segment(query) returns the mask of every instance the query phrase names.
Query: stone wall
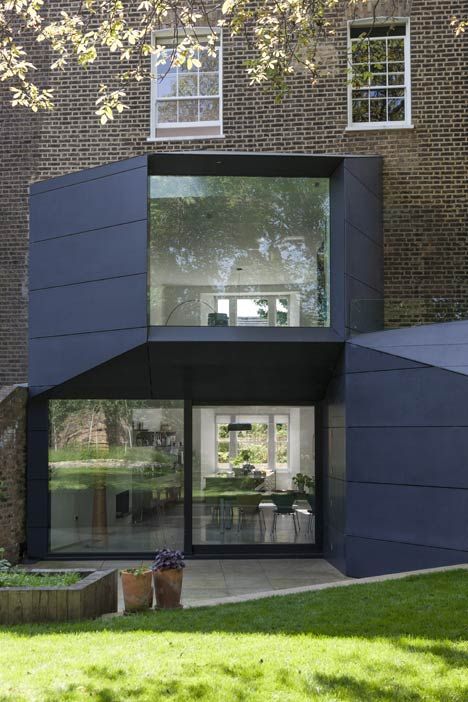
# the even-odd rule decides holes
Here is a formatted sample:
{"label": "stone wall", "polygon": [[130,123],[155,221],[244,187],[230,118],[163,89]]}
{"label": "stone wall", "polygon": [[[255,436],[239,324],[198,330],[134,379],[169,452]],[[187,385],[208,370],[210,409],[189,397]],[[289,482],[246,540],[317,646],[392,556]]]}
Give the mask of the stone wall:
{"label": "stone wall", "polygon": [[249,54],[243,40],[224,36],[224,139],[149,143],[150,107],[150,86],[142,83],[129,87],[131,109],[108,126],[100,127],[93,111],[98,85],[109,75],[110,63],[106,59],[86,72],[73,67],[50,81],[61,97],[54,113],[38,116],[6,106],[7,90],[0,94],[0,142],[4,166],[0,176],[0,238],[5,243],[0,250],[0,383],[22,382],[26,379],[27,337],[26,291],[27,275],[27,183],[148,152],[203,149],[354,154],[378,154],[383,156],[385,276],[387,327],[453,317],[455,309],[463,317],[468,296],[468,258],[466,254],[468,206],[468,156],[466,99],[468,84],[466,65],[468,40],[455,38],[449,23],[451,14],[462,14],[465,0],[379,0],[379,12],[409,14],[411,21],[412,93],[413,129],[347,131],[347,21],[350,15],[345,2],[337,12],[338,26],[336,37],[320,49],[326,65],[316,86],[303,74],[291,80],[291,92],[280,105],[275,103],[273,96],[250,84],[242,64]]}
{"label": "stone wall", "polygon": [[26,470],[26,427],[27,389],[23,387],[10,387],[0,388],[0,547],[6,548],[6,557],[13,561],[17,561],[22,552],[22,547],[25,540],[25,492]]}

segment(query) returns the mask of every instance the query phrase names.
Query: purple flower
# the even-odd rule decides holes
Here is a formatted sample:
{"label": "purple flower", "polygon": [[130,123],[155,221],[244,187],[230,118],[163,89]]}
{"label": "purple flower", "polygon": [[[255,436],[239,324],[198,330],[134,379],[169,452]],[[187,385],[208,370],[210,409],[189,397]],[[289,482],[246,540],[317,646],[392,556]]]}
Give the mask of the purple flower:
{"label": "purple flower", "polygon": [[185,567],[184,556],[183,552],[177,550],[173,550],[166,548],[156,551],[154,560],[152,566],[152,571],[171,569],[181,569]]}

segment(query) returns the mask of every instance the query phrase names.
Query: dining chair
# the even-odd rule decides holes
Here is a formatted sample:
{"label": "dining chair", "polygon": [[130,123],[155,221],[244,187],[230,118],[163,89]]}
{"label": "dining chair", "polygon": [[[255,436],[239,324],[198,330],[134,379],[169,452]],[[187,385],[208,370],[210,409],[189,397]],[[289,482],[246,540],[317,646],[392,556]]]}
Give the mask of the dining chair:
{"label": "dining chair", "polygon": [[275,506],[275,509],[273,514],[272,535],[276,530],[278,516],[291,516],[293,521],[294,528],[296,536],[300,530],[300,526],[295,507],[294,508],[295,497],[294,493],[272,493],[271,499]]}

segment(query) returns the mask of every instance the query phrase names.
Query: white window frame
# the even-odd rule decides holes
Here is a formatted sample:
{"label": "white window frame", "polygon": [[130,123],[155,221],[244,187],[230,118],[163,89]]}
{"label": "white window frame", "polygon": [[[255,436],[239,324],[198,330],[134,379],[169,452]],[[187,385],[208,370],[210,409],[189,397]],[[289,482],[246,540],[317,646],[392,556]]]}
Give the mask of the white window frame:
{"label": "white window frame", "polygon": [[352,72],[352,54],[351,29],[358,27],[368,28],[373,25],[377,26],[384,26],[396,24],[405,24],[406,28],[404,39],[404,73],[405,77],[404,82],[405,120],[399,121],[357,122],[353,122],[352,113],[352,82],[348,78],[348,123],[346,131],[360,131],[398,129],[409,129],[413,128],[411,113],[411,50],[410,17],[380,18],[378,17],[347,21],[347,52],[348,70]]}
{"label": "white window frame", "polygon": [[[277,300],[284,298],[288,299],[288,323],[287,327],[299,327],[300,313],[300,297],[298,292],[292,291],[260,291],[256,293],[244,292],[200,293],[200,301],[217,312],[217,306],[216,304],[219,299],[229,299],[229,326],[233,326],[237,327],[237,301],[240,299],[268,299],[268,324],[262,325],[271,327],[284,328],[276,324],[276,304]],[[201,312],[203,321],[201,326],[206,326],[208,322],[208,309],[202,309]]]}
{"label": "white window frame", "polygon": [[[214,33],[219,35],[218,52],[219,60],[218,73],[218,95],[205,97],[219,100],[219,120],[205,121],[157,123],[158,82],[156,60],[156,56],[151,55],[151,84],[150,97],[151,101],[150,122],[150,135],[147,141],[190,141],[198,139],[209,139],[224,138],[223,131],[223,34],[221,28],[197,27],[193,29],[199,35]],[[157,136],[157,127],[165,129],[179,129],[194,128],[194,135]],[[152,43],[158,41],[163,43],[164,39],[174,39],[174,30],[161,30],[152,32]],[[219,134],[208,135],[195,133],[200,127],[205,128],[214,127],[219,128]],[[176,97],[163,99],[168,101],[172,100],[179,101],[184,98]],[[200,99],[200,96],[187,96],[187,99]]]}

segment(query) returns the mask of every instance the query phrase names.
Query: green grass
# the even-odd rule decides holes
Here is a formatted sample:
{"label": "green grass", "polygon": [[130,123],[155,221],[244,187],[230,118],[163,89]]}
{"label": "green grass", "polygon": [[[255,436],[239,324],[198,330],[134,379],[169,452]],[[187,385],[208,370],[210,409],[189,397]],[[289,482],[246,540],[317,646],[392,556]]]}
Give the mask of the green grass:
{"label": "green grass", "polygon": [[32,625],[0,630],[0,702],[10,702],[124,702],[191,701],[214,702],[302,702],[319,701],[388,702],[465,702],[468,698],[468,572],[460,570],[370,585],[361,585],[210,608],[151,613],[137,616],[61,625]]}
{"label": "green grass", "polygon": [[70,573],[44,575],[40,574],[34,574],[12,570],[14,571],[0,572],[0,587],[4,588],[7,587],[63,587],[77,583],[81,579],[79,573],[70,572]]}

